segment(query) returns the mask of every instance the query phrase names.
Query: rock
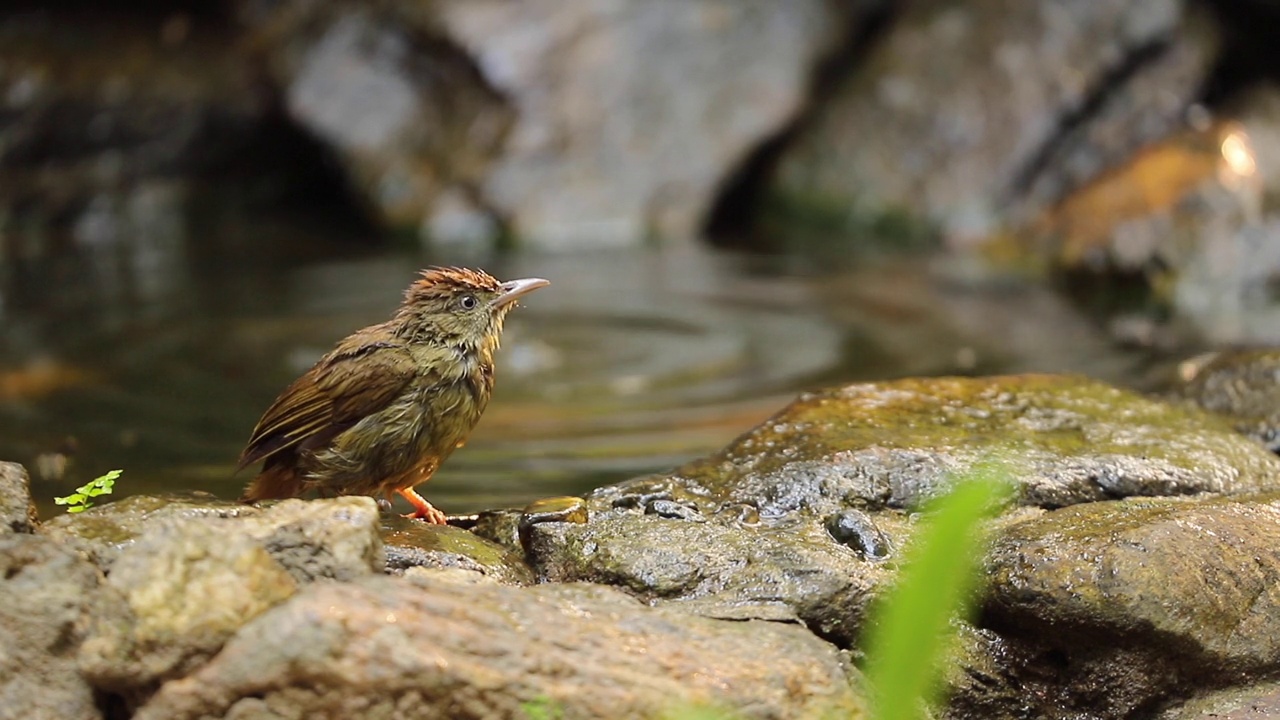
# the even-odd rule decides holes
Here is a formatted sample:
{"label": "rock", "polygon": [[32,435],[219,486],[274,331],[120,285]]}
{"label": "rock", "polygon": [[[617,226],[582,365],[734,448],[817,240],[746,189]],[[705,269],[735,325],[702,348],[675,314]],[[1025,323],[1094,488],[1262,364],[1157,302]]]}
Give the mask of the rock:
{"label": "rock", "polygon": [[1203,720],[1210,718],[1217,720],[1269,720],[1280,716],[1280,683],[1272,681],[1204,693],[1157,716],[1158,720]]}
{"label": "rock", "polygon": [[346,581],[385,570],[385,555],[380,535],[380,514],[376,504],[370,497],[352,496],[313,501],[287,500],[272,504],[260,514],[241,518],[228,524],[233,531],[242,531],[259,542],[299,583],[324,578]]}
{"label": "rock", "polygon": [[91,564],[45,538],[23,534],[0,535],[0,718],[57,718],[61,720],[95,720],[104,717],[95,702],[93,689],[77,671],[77,653],[95,614],[119,611],[118,603],[113,606],[108,593],[103,592],[101,575]]}
{"label": "rock", "polygon": [[241,625],[293,595],[297,586],[291,575],[250,536],[227,531],[226,524],[213,519],[173,518],[152,523],[113,563],[107,581],[127,602],[127,611],[96,625],[80,651],[80,668],[95,686],[122,694],[147,689],[162,680],[187,674],[213,656]]}
{"label": "rock", "polygon": [[259,46],[265,48],[272,74],[283,89],[289,116],[335,150],[357,189],[385,222],[395,227],[445,232],[447,240],[471,240],[478,232],[500,233],[501,227],[477,202],[471,189],[479,185],[506,137],[513,115],[505,100],[487,82],[470,58],[445,37],[433,18],[411,3],[285,3],[246,5],[243,17]]}
{"label": "rock", "polygon": [[987,573],[991,580],[982,615],[985,625],[1016,641],[1057,671],[1052,679],[1044,678],[1044,668],[1022,667],[1021,674],[1032,686],[1025,697],[1042,697],[1033,686],[1054,687],[1051,700],[1037,714],[1074,711],[1125,718],[1141,708],[1183,696],[1193,687],[1217,684],[1251,674],[1275,673],[1280,664],[1280,493],[1242,498],[1149,498],[1075,505],[1006,527],[995,541],[987,560]]}
{"label": "rock", "polygon": [[0,535],[12,533],[33,533],[38,523],[36,507],[30,494],[30,482],[27,472],[22,465],[15,463],[0,462]]}
{"label": "rock", "polygon": [[1280,452],[1280,350],[1264,349],[1245,351],[1224,351],[1198,362],[1184,365],[1190,374],[1177,385],[1176,393],[1191,400],[1204,409],[1222,415],[1230,421],[1237,431],[1256,439],[1273,452]]}
{"label": "rock", "polygon": [[711,620],[643,605],[613,589],[577,585],[520,587],[448,580],[451,571],[417,571],[415,579],[371,578],[350,584],[312,584],[292,600],[246,625],[213,661],[192,676],[167,683],[135,716],[135,720],[265,716],[288,717],[527,718],[538,712],[560,718],[649,717],[693,704],[714,705],[742,717],[849,717],[860,709],[837,651],[795,625],[755,621],[735,622]]}
{"label": "rock", "polygon": [[911,4],[870,47],[867,56],[836,87],[782,158],[772,194],[783,207],[836,215],[851,223],[893,216],[924,217],[955,239],[981,239],[994,232],[1037,179],[1059,196],[1067,182],[1077,182],[1106,167],[1106,163],[1177,126],[1212,63],[1212,44],[1190,32],[1178,0],[1136,4],[1110,0],[1066,6],[1048,1],[980,0],[961,4],[932,0]]}
{"label": "rock", "polygon": [[401,574],[411,568],[456,568],[476,573],[506,584],[527,584],[533,581],[533,574],[521,557],[506,548],[466,530],[450,526],[431,525],[397,517],[383,519],[382,536],[386,551],[386,571],[392,574]]}
{"label": "rock", "polygon": [[[918,378],[852,385],[805,395],[719,453],[675,470],[663,483],[696,499],[708,515],[720,509],[709,504],[753,503],[762,517],[780,518],[796,512],[822,515],[855,508],[909,508],[944,491],[951,473],[964,472],[985,458],[998,458],[1019,485],[1023,504],[1051,507],[1136,495],[1254,492],[1277,487],[1280,463],[1258,446],[1238,436],[1209,414],[1157,401],[1092,380],[1074,376],[1022,375],[974,378]],[[623,484],[605,492],[612,497],[643,488]]]}
{"label": "rock", "polygon": [[623,587],[638,597],[717,617],[793,614],[819,635],[847,648],[855,643],[871,597],[892,575],[893,554],[909,540],[914,523],[909,510],[946,490],[954,474],[969,472],[985,459],[998,458],[1018,486],[1021,505],[1055,507],[1128,496],[1252,492],[1280,486],[1280,460],[1202,411],[1151,400],[1095,381],[1069,376],[1028,375],[1003,377],[910,379],[854,385],[807,394],[720,452],[670,472],[599,489],[587,497],[587,522],[542,522],[521,530],[526,557],[541,578],[557,582],[586,581]]}
{"label": "rock", "polygon": [[[497,0],[452,0],[439,4],[443,27],[473,56],[487,79],[513,103],[518,118],[494,169],[483,181],[483,194],[508,219],[516,235],[535,245],[564,247],[592,244],[632,244],[650,236],[683,238],[697,235],[729,173],[757,146],[791,123],[803,107],[809,77],[822,59],[851,34],[858,15],[869,5],[808,0],[790,3],[708,0],[660,6],[641,1],[565,3],[543,0],[515,5]],[[673,87],[697,88],[691,92],[670,92]]]}
{"label": "rock", "polygon": [[299,582],[308,582],[320,577],[348,580],[363,575],[382,572],[385,563],[379,532],[379,513],[373,500],[366,497],[347,497],[312,501],[288,500],[260,507],[202,498],[133,496],[72,516],[61,516],[46,523],[43,532],[82,551],[106,571],[111,568],[117,556],[154,525],[198,519],[219,520],[223,533],[243,534],[255,540]]}

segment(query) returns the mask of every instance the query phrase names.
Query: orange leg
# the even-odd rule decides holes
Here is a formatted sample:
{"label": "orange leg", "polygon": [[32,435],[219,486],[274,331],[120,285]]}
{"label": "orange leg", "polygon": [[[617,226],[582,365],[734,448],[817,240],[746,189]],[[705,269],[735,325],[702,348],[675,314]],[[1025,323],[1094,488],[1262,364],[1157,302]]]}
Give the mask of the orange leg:
{"label": "orange leg", "polygon": [[415,492],[413,487],[402,489],[395,491],[407,500],[416,510],[412,513],[403,516],[407,518],[420,519],[430,524],[447,524],[446,514],[437,509]]}

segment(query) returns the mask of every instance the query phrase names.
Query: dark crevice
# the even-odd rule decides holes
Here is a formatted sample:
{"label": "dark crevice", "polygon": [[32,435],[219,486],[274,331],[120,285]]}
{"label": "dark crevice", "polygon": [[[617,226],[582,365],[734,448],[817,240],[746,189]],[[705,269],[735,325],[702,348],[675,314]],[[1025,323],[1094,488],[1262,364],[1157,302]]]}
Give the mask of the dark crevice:
{"label": "dark crevice", "polygon": [[1209,107],[1217,107],[1230,100],[1242,90],[1261,81],[1280,81],[1280,56],[1275,51],[1275,39],[1272,29],[1280,26],[1280,6],[1272,3],[1247,0],[1206,0],[1202,4],[1216,21],[1221,31],[1221,53],[1202,88],[1199,97]]}
{"label": "dark crevice", "polygon": [[1002,193],[1005,202],[1016,200],[1021,192],[1028,188],[1048,168],[1053,166],[1054,162],[1074,136],[1077,130],[1092,119],[1112,96],[1115,89],[1124,87],[1144,68],[1157,60],[1171,48],[1170,38],[1159,38],[1133,48],[1119,64],[1103,74],[1078,106],[1065,110],[1061,115],[1054,129],[1036,153],[1027,160],[1022,169],[1013,174],[1013,179]]}
{"label": "dark crevice", "polygon": [[770,242],[757,231],[758,211],[775,174],[779,162],[790,145],[817,116],[822,104],[864,59],[876,41],[892,23],[902,10],[896,3],[880,2],[873,7],[852,17],[845,35],[847,39],[832,55],[818,65],[809,81],[806,106],[794,120],[757,146],[725,180],[703,226],[703,235],[713,246],[760,250],[769,250]]}

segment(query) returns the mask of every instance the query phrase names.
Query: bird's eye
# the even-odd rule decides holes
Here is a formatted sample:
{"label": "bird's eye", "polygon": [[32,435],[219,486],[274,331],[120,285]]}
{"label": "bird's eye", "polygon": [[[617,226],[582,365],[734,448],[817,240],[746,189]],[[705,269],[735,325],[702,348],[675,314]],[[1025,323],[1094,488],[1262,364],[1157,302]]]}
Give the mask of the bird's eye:
{"label": "bird's eye", "polygon": [[459,304],[463,310],[473,310],[479,305],[477,298],[472,295],[465,295],[460,299]]}

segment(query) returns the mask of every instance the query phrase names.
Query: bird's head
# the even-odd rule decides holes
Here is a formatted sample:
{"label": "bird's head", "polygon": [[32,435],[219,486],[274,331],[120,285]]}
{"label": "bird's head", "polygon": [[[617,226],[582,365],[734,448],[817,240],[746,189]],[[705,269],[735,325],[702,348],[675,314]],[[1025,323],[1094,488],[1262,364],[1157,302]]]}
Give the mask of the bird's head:
{"label": "bird's head", "polygon": [[529,292],[548,285],[549,281],[539,278],[528,278],[502,282],[482,271],[455,267],[431,267],[422,272],[420,278],[408,288],[396,318],[400,322],[401,332],[410,340],[448,344],[489,345],[496,348],[506,314],[516,305],[517,299]]}

